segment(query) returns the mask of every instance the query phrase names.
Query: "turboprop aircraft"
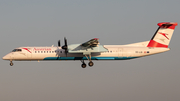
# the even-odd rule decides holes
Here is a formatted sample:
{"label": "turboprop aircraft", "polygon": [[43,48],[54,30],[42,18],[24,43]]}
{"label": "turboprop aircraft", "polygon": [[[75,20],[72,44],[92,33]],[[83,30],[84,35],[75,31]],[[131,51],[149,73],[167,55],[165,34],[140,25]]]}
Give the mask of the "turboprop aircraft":
{"label": "turboprop aircraft", "polygon": [[165,52],[170,50],[168,47],[169,44],[173,33],[175,28],[178,24],[175,22],[163,22],[156,24],[159,26],[157,30],[151,40],[149,41],[135,43],[124,45],[100,45],[98,37],[81,44],[72,44],[68,45],[66,40],[68,39],[64,38],[64,44],[61,48],[60,41],[59,39],[57,48],[53,46],[51,47],[22,47],[16,48],[11,52],[3,57],[4,60],[9,60],[10,62],[10,66],[14,66],[12,61],[32,61],[53,60],[80,60],[82,63],[82,68],[86,68],[86,62],[85,64],[84,60],[88,60],[89,61],[88,65],[91,67],[95,64],[91,61],[94,60],[124,60],[137,58],[154,54]]}

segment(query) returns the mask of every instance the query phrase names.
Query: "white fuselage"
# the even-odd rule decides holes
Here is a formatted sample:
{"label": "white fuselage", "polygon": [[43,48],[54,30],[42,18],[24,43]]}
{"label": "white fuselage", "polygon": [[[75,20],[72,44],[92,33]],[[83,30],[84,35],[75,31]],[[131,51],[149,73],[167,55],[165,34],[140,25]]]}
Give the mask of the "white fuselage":
{"label": "white fuselage", "polygon": [[[20,47],[15,49],[20,49],[20,51],[15,51],[11,52],[2,58],[5,60],[16,61],[21,61],[26,60],[24,61],[33,60],[37,60],[35,61],[44,60],[87,60],[87,58],[81,53],[67,53],[67,55],[66,57],[65,50],[60,47]],[[104,45],[104,47],[108,50],[107,52],[91,53],[91,60],[120,60],[131,59],[145,56],[163,52],[170,50],[169,48],[159,48],[145,47],[133,46],[115,45]]]}

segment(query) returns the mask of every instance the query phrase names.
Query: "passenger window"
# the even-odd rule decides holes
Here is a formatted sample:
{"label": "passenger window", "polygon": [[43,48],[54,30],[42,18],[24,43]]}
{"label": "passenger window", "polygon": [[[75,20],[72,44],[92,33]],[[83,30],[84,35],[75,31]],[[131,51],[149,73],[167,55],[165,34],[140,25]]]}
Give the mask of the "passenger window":
{"label": "passenger window", "polygon": [[51,51],[48,52],[51,53]]}
{"label": "passenger window", "polygon": [[43,53],[43,51],[40,52]]}

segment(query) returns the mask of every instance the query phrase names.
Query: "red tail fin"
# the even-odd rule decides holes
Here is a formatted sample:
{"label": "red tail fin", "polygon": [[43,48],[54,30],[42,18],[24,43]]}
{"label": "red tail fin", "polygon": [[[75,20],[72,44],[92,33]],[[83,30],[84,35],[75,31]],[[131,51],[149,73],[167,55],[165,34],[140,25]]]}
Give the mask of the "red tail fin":
{"label": "red tail fin", "polygon": [[163,47],[167,48],[169,44],[173,33],[175,28],[178,24],[175,22],[161,22],[163,23],[158,23],[159,28],[157,30],[147,46],[148,47]]}

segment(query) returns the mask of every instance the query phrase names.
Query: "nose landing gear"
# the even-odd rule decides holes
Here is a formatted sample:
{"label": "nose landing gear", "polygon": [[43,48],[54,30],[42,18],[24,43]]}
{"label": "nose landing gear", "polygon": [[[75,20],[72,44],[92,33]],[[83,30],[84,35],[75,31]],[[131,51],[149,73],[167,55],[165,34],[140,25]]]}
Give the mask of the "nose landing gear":
{"label": "nose landing gear", "polygon": [[13,62],[11,60],[10,62],[10,66],[13,66]]}

